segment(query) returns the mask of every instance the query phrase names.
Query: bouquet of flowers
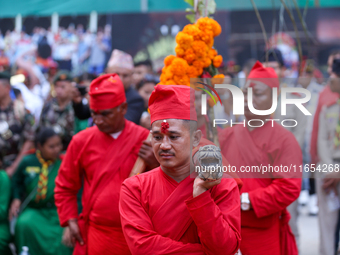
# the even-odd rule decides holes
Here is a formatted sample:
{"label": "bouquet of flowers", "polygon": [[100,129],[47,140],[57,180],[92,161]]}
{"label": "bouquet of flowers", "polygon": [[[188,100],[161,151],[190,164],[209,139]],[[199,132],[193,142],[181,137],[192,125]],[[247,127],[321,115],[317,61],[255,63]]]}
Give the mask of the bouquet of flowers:
{"label": "bouquet of flowers", "polygon": [[177,46],[175,47],[176,56],[172,55],[167,56],[164,61],[165,66],[163,67],[161,76],[160,77],[160,84],[169,85],[186,85],[190,86],[190,78],[224,78],[223,74],[218,74],[217,68],[221,66],[223,59],[213,47],[214,43],[214,38],[221,33],[221,27],[219,23],[210,17],[201,17],[193,24],[188,24],[177,34],[176,39]]}

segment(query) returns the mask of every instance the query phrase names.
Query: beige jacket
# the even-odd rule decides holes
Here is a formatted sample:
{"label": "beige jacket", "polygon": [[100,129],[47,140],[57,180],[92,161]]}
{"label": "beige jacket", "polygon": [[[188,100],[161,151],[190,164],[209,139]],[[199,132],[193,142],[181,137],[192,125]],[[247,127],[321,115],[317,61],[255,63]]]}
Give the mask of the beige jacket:
{"label": "beige jacket", "polygon": [[332,164],[334,159],[340,159],[340,148],[335,148],[334,143],[334,139],[337,125],[338,125],[340,110],[340,104],[334,104],[330,106],[324,106],[321,112],[319,119],[318,143],[318,153],[322,164]]}

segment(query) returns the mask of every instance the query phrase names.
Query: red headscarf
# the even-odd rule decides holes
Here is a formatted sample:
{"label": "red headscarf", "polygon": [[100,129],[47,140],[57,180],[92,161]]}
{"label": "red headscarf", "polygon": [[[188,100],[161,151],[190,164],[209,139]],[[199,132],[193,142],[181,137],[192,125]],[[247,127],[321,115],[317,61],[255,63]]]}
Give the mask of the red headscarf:
{"label": "red headscarf", "polygon": [[197,116],[196,111],[194,106],[195,98],[195,93],[193,89],[187,86],[181,85],[157,85],[151,95],[149,101],[149,107],[151,118],[151,123],[158,120],[170,119],[174,119],[193,120],[197,121]]}
{"label": "red headscarf", "polygon": [[116,107],[126,101],[125,93],[123,84],[117,74],[107,74],[99,77],[92,81],[89,92],[90,98],[90,108],[97,111],[100,110],[111,109]]}

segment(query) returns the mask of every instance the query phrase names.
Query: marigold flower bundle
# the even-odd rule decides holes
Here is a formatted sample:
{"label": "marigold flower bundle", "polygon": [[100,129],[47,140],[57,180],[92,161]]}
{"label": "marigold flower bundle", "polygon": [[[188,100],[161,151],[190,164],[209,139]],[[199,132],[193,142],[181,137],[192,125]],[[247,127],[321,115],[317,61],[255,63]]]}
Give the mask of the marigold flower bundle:
{"label": "marigold flower bundle", "polygon": [[166,57],[164,61],[165,66],[163,67],[160,79],[160,84],[171,85],[186,85],[190,86],[190,78],[196,78],[201,77],[205,68],[212,66],[216,68],[220,67],[223,61],[222,55],[218,55],[217,51],[213,49],[214,37],[218,36],[221,32],[221,27],[217,21],[207,17],[204,17],[197,20],[196,24],[189,24],[184,27],[182,31],[177,34],[176,39],[177,45],[175,49],[176,56],[172,55]]}

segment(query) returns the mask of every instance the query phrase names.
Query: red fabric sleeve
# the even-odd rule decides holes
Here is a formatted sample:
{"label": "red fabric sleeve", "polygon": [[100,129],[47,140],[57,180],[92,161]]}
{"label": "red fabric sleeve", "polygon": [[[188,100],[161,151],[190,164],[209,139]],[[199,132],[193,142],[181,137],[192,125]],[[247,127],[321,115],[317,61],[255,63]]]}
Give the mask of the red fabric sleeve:
{"label": "red fabric sleeve", "polygon": [[64,227],[68,225],[68,219],[78,218],[77,196],[78,192],[82,185],[82,170],[79,161],[80,153],[83,146],[76,139],[72,139],[72,140],[68,147],[67,152],[63,161],[60,167],[57,178],[56,177],[55,195],[54,195],[60,222],[61,226]]}
{"label": "red fabric sleeve", "polygon": [[266,216],[282,211],[285,208],[298,198],[301,190],[302,174],[300,171],[300,165],[302,165],[302,153],[298,143],[293,135],[290,133],[283,138],[282,142],[276,141],[280,144],[273,154],[273,166],[296,166],[296,172],[293,171],[291,167],[291,172],[286,174],[281,172],[275,173],[273,175],[273,179],[270,185],[266,187],[259,188],[249,192],[249,196],[251,204],[255,212],[256,216],[260,218]]}
{"label": "red fabric sleeve", "polygon": [[195,244],[178,242],[166,237],[160,235],[154,231],[152,222],[149,216],[143,207],[140,202],[140,196],[141,192],[140,185],[138,178],[130,177],[134,180],[130,180],[128,187],[124,182],[121,188],[119,210],[120,210],[122,226],[125,238],[132,254],[150,254],[151,251],[157,251],[157,254],[204,254],[204,253],[200,244]]}
{"label": "red fabric sleeve", "polygon": [[[238,188],[234,180],[222,179],[222,182],[216,186],[216,190],[211,193],[207,191],[196,197],[187,200],[186,203],[188,209],[198,229],[198,232],[203,250],[207,254],[216,255],[220,254],[231,255],[235,254],[239,248],[241,239],[240,231],[241,227],[240,202],[240,197]],[[212,197],[216,194],[216,197]]]}

